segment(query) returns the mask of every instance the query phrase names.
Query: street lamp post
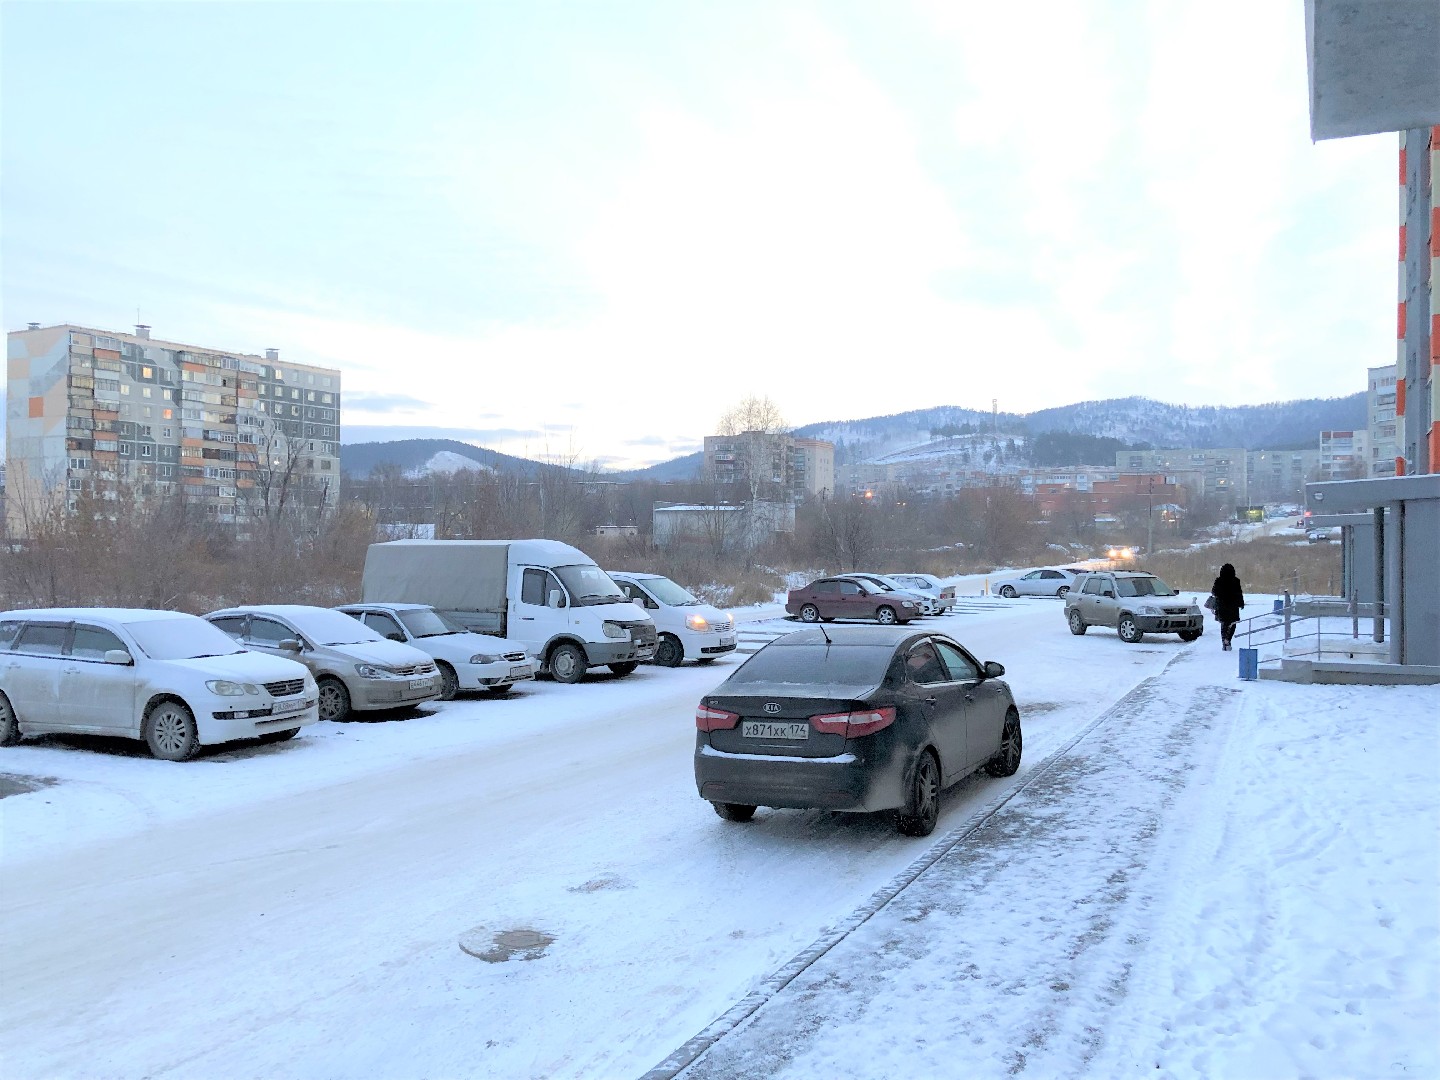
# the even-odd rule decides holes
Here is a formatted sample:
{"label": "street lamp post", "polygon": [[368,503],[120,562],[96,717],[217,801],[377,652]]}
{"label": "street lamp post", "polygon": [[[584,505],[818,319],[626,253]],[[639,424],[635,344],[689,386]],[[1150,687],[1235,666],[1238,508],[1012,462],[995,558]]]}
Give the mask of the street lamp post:
{"label": "street lamp post", "polygon": [[1153,556],[1153,476],[1148,479],[1149,508],[1147,519],[1147,545],[1146,550],[1147,556]]}

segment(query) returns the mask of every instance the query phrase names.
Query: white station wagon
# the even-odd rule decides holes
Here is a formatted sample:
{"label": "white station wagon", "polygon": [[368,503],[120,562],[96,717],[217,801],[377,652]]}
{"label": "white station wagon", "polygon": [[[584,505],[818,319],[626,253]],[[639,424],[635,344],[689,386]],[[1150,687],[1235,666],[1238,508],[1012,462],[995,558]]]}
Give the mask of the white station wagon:
{"label": "white station wagon", "polygon": [[22,735],[61,732],[117,736],[144,740],[155,757],[176,762],[192,757],[201,746],[257,737],[266,742],[289,739],[317,719],[317,686],[303,664],[242,650],[229,637],[199,617],[178,612],[141,609],[71,608],[19,610],[0,613],[0,745],[13,745]]}

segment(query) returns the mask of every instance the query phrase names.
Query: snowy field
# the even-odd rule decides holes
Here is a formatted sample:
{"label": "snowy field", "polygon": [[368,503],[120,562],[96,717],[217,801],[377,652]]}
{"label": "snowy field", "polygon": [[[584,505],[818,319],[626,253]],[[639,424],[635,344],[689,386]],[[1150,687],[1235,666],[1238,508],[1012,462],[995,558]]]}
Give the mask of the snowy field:
{"label": "snowy field", "polygon": [[[45,737],[0,750],[0,775],[50,783],[0,800],[0,1074],[7,1080],[58,1077],[634,1077],[650,1071],[694,1077],[1066,1076],[1287,1077],[1440,1076],[1440,745],[1436,688],[1304,686],[1240,682],[1212,627],[1192,646],[1164,636],[1126,647],[1108,630],[1072,637],[1056,600],[963,597],[957,614],[926,621],[1005,665],[1025,722],[1026,758],[1015,778],[972,777],[947,793],[934,837],[907,840],[885,819],[763,809],[749,826],[723,822],[696,796],[691,769],[694,704],[739,661],[526,686],[505,698],[470,697],[400,715],[313,726],[289,743],[231,748],[181,765],[152,761],[130,744]],[[762,609],[740,626],[748,650],[795,626]]]}

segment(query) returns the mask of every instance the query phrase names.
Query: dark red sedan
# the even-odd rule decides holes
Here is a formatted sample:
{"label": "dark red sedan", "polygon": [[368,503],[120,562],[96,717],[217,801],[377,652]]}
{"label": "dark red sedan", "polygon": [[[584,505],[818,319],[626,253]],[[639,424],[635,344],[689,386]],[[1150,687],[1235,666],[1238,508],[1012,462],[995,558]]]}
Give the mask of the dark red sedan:
{"label": "dark red sedan", "polygon": [[887,625],[907,622],[921,614],[919,605],[914,599],[892,591],[886,591],[867,580],[838,576],[822,578],[789,592],[786,605],[787,612],[808,623],[834,619],[865,619]]}

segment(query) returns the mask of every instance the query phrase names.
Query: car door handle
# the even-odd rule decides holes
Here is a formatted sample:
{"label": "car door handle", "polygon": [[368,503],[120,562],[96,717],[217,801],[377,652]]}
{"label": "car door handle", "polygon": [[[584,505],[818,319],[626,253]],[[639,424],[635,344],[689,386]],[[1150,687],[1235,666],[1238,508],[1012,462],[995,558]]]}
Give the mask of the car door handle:
{"label": "car door handle", "polygon": [[536,617],[530,616],[520,616],[521,621],[534,621]]}
{"label": "car door handle", "polygon": [[928,705],[933,706],[937,704],[937,698],[932,696],[923,698],[924,703]]}

